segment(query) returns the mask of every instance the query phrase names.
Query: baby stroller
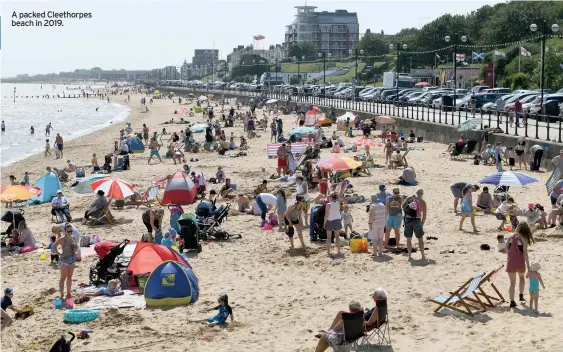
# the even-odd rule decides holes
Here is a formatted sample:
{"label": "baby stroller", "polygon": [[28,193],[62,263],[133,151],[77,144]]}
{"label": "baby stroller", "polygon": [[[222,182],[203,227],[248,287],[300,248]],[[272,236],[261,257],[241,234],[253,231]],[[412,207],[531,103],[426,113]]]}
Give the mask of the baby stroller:
{"label": "baby stroller", "polygon": [[126,239],[119,244],[115,246],[109,250],[106,255],[100,258],[98,262],[90,267],[90,275],[89,273],[90,283],[91,283],[97,286],[101,283],[106,283],[111,280],[120,278],[121,274],[122,274],[121,265],[116,263],[116,258],[123,253],[125,247],[130,241]]}
{"label": "baby stroller", "polygon": [[188,213],[184,213],[179,217],[178,222],[180,227],[179,236],[182,241],[179,247],[179,252],[182,253],[184,249],[192,250],[195,249],[199,254],[202,250],[200,232],[197,219],[193,214]]}
{"label": "baby stroller", "polygon": [[310,222],[309,220],[310,228],[310,240],[315,241],[326,240],[327,234],[324,228],[324,221],[326,206],[318,204],[312,206],[310,210]]}
{"label": "baby stroller", "polygon": [[[207,240],[209,237],[213,237],[218,240],[229,240],[230,234],[226,231],[221,228],[222,222],[226,220],[229,211],[231,206],[229,202],[225,205],[221,206],[215,210],[211,212],[208,216],[201,216],[197,219],[200,231],[201,231],[203,240]],[[238,234],[239,238],[242,237]]]}
{"label": "baby stroller", "polygon": [[1,240],[4,246],[5,240],[10,238],[13,229],[18,227],[18,226],[21,221],[25,221],[24,216],[25,211],[22,209],[18,210],[7,210],[4,214],[0,219],[2,221],[10,223],[9,227],[5,231],[1,233]]}

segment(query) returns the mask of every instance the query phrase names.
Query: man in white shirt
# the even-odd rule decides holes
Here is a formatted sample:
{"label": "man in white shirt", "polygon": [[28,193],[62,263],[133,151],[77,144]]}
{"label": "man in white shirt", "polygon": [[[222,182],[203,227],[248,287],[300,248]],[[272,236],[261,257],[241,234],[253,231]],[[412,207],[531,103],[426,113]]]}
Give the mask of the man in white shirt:
{"label": "man in white shirt", "polygon": [[130,151],[128,146],[127,143],[122,143],[120,153],[122,155],[128,155]]}
{"label": "man in white shirt", "polygon": [[63,222],[66,221],[71,222],[72,218],[69,211],[69,203],[66,197],[63,196],[62,190],[58,190],[57,195],[53,198],[52,203],[52,208],[51,213]]}

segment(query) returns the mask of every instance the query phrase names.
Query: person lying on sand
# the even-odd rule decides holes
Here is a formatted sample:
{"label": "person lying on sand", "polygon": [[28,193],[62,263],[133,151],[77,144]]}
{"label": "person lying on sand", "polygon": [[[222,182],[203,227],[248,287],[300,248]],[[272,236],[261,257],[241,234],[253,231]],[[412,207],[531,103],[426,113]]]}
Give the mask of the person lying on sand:
{"label": "person lying on sand", "polygon": [[113,296],[122,295],[125,293],[121,290],[120,285],[120,280],[118,279],[113,279],[108,282],[108,283],[107,287],[103,287],[98,290],[94,292],[86,292],[81,295],[84,296],[102,296],[100,295],[109,296]]}

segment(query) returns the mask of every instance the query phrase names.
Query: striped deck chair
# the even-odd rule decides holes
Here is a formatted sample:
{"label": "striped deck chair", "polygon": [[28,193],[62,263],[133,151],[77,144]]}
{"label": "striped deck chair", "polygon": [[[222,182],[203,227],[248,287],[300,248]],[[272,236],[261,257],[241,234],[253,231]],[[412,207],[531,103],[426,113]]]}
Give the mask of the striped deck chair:
{"label": "striped deck chair", "polygon": [[[464,284],[461,286],[454,292],[449,295],[442,295],[429,300],[439,305],[439,306],[434,312],[436,313],[443,308],[447,308],[472,316],[476,313],[487,310],[476,292],[485,274],[484,272],[483,272],[470,279]],[[479,308],[469,303],[475,301],[479,303]],[[467,298],[473,294],[476,300],[468,300]]]}
{"label": "striped deck chair", "polygon": [[[292,154],[302,154],[304,153],[306,149],[308,144],[306,143],[298,142],[300,143],[292,143],[291,150]],[[277,152],[278,148],[283,144],[281,143],[276,143],[272,144],[268,144],[267,147],[267,152],[268,158],[277,158]]]}
{"label": "striped deck chair", "polygon": [[141,199],[141,200],[137,206],[137,208],[142,205],[150,207],[154,202],[159,203],[160,203],[159,199],[158,198],[158,186],[152,186],[147,189],[147,191],[142,194]]}
{"label": "striped deck chair", "polygon": [[[483,304],[487,307],[493,308],[498,306],[506,301],[500,292],[494,284],[494,282],[504,267],[504,264],[498,268],[494,270],[487,274],[482,278],[477,290],[476,294],[482,298],[483,298]],[[489,295],[484,291],[483,287],[489,283],[496,295]],[[478,301],[468,297],[468,300],[475,303],[479,303]]]}

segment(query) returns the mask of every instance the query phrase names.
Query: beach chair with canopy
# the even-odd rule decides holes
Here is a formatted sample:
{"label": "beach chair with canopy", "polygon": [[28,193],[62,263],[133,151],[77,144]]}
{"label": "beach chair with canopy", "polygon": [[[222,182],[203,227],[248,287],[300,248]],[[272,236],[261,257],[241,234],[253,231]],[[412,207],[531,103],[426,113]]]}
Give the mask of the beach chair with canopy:
{"label": "beach chair with canopy", "polygon": [[[477,313],[486,310],[486,308],[479,297],[476,292],[485,274],[486,273],[482,272],[470,279],[456,290],[448,295],[441,295],[429,300],[439,305],[439,307],[434,310],[435,314],[443,308],[448,308],[458,312],[472,316]],[[475,299],[468,300],[467,298],[473,294]],[[472,304],[473,302],[477,302],[478,306],[477,307]]]}

